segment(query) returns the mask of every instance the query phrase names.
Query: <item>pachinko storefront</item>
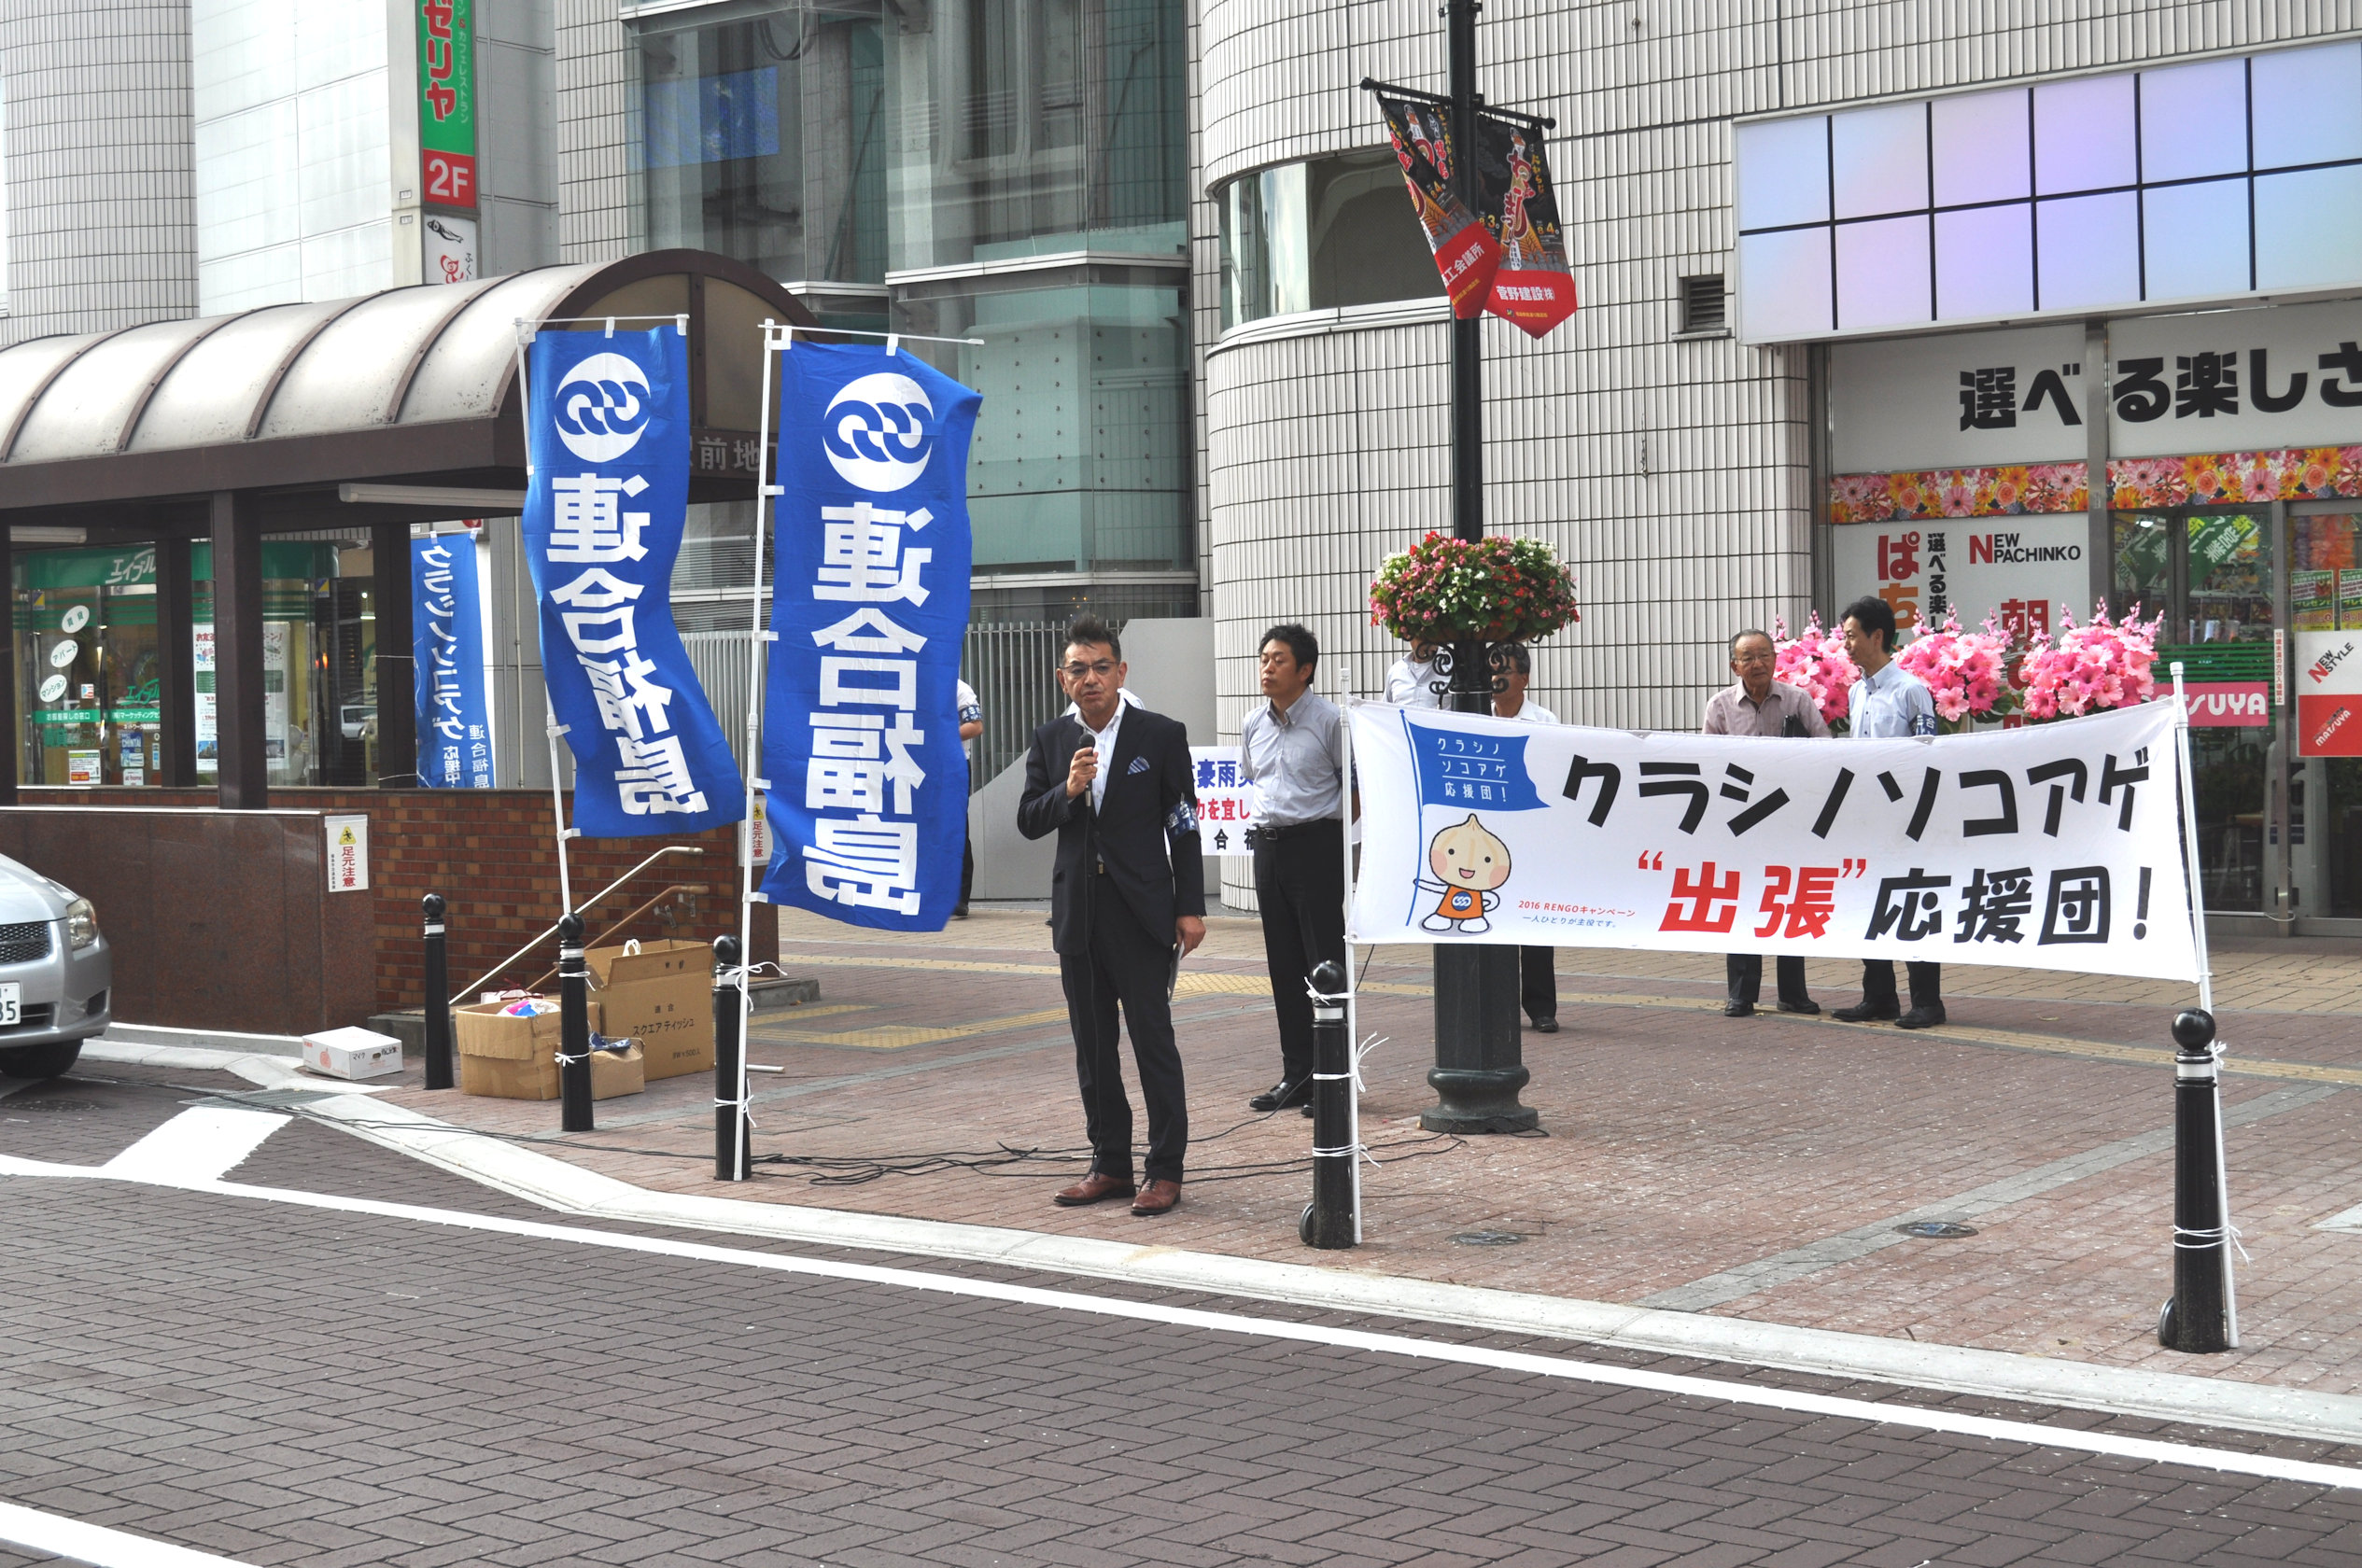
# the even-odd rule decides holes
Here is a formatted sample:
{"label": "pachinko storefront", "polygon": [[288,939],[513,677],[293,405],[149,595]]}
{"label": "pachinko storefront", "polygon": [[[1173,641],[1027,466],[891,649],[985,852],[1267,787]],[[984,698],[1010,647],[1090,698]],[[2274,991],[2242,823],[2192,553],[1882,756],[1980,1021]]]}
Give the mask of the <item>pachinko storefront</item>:
{"label": "pachinko storefront", "polygon": [[2362,918],[2362,653],[2348,675],[2343,657],[2362,637],[2362,301],[2148,316],[1832,344],[1826,355],[1829,427],[1826,546],[1837,604],[1865,593],[1884,597],[1906,630],[1992,622],[2018,651],[2096,612],[2155,623],[2158,679],[2180,660],[2193,698],[2197,811],[2209,911],[2317,922]]}

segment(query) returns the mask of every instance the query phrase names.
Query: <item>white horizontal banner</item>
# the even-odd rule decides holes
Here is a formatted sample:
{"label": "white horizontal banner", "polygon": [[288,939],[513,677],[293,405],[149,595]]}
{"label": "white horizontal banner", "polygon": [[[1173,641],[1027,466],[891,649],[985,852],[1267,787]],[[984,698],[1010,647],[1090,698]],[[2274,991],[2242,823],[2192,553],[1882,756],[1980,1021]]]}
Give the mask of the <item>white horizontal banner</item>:
{"label": "white horizontal banner", "polygon": [[1350,709],[1363,816],[1363,853],[1352,907],[1357,943],[1483,943],[1868,958],[2018,966],[2195,981],[2198,976],[2175,786],[2175,706],[2169,701],[2092,717],[1986,734],[1883,740],[1731,737],[1557,726],[1365,703]]}

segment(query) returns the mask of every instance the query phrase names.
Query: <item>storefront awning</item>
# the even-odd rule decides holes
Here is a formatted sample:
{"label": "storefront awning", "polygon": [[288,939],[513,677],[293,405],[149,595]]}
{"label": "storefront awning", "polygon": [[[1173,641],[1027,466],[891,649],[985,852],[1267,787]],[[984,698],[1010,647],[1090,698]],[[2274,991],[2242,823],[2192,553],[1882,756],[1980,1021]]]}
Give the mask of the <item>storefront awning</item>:
{"label": "storefront awning", "polygon": [[[203,530],[204,497],[229,490],[252,496],[265,527],[316,528],[329,510],[363,521],[454,513],[428,498],[405,508],[387,485],[520,492],[525,484],[519,408],[515,401],[518,320],[682,315],[689,321],[697,500],[752,496],[760,411],[760,321],[812,321],[787,291],[744,264],[707,252],[670,249],[606,263],[553,267],[467,284],[401,287],[346,301],[268,306],[233,315],[161,322],[105,334],[35,339],[0,351],[0,516],[15,526],[82,526],[93,536],[155,537],[185,507],[189,532]],[[366,513],[337,497],[340,484],[367,483]]]}

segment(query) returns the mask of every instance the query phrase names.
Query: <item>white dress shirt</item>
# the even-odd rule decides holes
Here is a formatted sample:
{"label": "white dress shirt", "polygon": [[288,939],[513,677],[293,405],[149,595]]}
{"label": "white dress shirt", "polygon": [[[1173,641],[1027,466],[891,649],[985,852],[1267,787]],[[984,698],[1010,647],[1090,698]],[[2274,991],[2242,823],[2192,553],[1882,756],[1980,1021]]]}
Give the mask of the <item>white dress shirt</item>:
{"label": "white dress shirt", "polygon": [[1433,690],[1434,669],[1432,662],[1418,662],[1406,655],[1394,663],[1387,673],[1385,700],[1390,705],[1432,708],[1440,707],[1440,701]]}
{"label": "white dress shirt", "polygon": [[1118,700],[1104,729],[1094,732],[1075,709],[1077,722],[1091,739],[1097,753],[1098,768],[1090,782],[1090,799],[1094,813],[1101,808],[1111,774],[1118,732],[1127,705]]}

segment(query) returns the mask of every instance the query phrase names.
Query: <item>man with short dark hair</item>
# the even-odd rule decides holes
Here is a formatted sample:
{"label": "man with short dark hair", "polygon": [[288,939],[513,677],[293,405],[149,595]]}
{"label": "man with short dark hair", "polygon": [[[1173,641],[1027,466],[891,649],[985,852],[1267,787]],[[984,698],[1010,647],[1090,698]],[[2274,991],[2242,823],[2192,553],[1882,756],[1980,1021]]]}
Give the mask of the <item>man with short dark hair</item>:
{"label": "man with short dark hair", "polygon": [[[1701,733],[1708,735],[1830,737],[1827,726],[1809,693],[1775,679],[1776,651],[1770,635],[1753,627],[1737,633],[1731,642],[1729,665],[1737,683],[1718,692],[1707,704]],[[1750,1017],[1759,1000],[1763,963],[1760,952],[1726,956],[1726,1017]],[[1801,956],[1780,955],[1776,961],[1778,1008],[1779,1012],[1816,1015],[1821,1010],[1807,994],[1805,961]]]}
{"label": "man with short dark hair", "polygon": [[[1494,716],[1539,724],[1559,723],[1556,714],[1526,696],[1532,672],[1531,651],[1520,642],[1502,645],[1494,655],[1495,693],[1493,703]],[[1523,946],[1519,947],[1521,979],[1520,1001],[1533,1029],[1540,1033],[1558,1033],[1554,946]]]}
{"label": "man with short dark hair", "polygon": [[[1082,616],[1070,625],[1058,679],[1076,707],[1037,729],[1029,750],[1017,825],[1029,840],[1058,833],[1051,924],[1076,1053],[1077,1076],[1092,1155],[1090,1173],[1053,1197],[1064,1208],[1131,1197],[1135,1216],[1167,1214],[1180,1200],[1188,1127],[1185,1083],[1170,1016],[1174,966],[1204,939],[1202,870],[1191,763],[1185,725],[1120,698],[1126,669],[1116,632],[1097,617]],[[1144,1188],[1133,1182],[1132,1111],[1121,1080],[1117,1033],[1119,1004],[1140,1077],[1149,1132]]]}
{"label": "man with short dark hair", "polygon": [[1281,1044],[1282,1071],[1278,1084],[1249,1099],[1249,1109],[1263,1113],[1300,1104],[1308,1116],[1312,1112],[1313,1015],[1306,977],[1322,959],[1344,960],[1344,803],[1341,712],[1310,690],[1319,659],[1317,639],[1301,623],[1270,627],[1258,644],[1258,680],[1266,700],[1247,715],[1241,731],[1240,776],[1256,790],[1252,841],[1258,900]]}
{"label": "man with short dark hair", "polygon": [[[1892,662],[1898,628],[1891,606],[1877,595],[1865,595],[1845,609],[1841,621],[1847,654],[1864,672],[1851,688],[1848,710],[1853,738],[1885,738],[1938,734],[1933,698],[1922,681]],[[1863,1001],[1856,1006],[1835,1010],[1832,1016],[1840,1021],[1894,1020],[1898,1028],[1912,1029],[1939,1026],[1947,1018],[1940,995],[1940,964],[1909,960],[1906,965],[1911,1007],[1902,1011],[1891,960],[1869,959],[1863,961]]]}

